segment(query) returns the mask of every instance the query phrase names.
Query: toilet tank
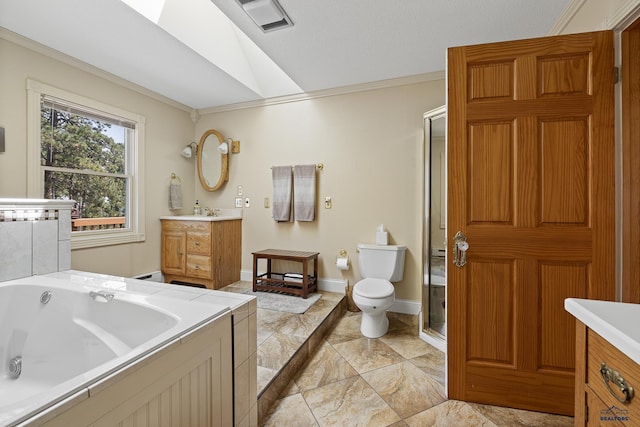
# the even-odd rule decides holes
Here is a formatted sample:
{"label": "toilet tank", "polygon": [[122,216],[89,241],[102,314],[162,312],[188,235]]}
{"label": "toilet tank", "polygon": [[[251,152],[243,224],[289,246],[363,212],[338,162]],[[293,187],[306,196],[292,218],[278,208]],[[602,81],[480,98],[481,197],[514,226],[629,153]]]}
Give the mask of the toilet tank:
{"label": "toilet tank", "polygon": [[376,278],[388,280],[392,282],[396,282],[402,280],[403,276],[405,259],[406,246],[398,245],[357,244],[360,273],[363,278]]}

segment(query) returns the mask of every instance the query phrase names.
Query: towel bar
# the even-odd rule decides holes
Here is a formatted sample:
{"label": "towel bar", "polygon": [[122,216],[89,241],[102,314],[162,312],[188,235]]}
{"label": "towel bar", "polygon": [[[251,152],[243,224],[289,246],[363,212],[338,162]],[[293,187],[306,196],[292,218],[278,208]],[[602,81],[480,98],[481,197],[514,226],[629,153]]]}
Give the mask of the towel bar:
{"label": "towel bar", "polygon": [[[321,171],[324,169],[324,164],[322,163],[318,163],[317,165],[316,163],[316,168]],[[273,165],[272,167],[269,169],[273,169]],[[292,169],[295,169],[293,166]]]}

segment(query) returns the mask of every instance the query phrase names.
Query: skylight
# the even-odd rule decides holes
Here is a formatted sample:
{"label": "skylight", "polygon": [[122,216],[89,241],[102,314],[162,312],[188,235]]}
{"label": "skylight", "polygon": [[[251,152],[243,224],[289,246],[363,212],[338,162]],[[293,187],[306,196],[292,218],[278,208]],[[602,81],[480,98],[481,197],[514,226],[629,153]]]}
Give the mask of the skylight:
{"label": "skylight", "polygon": [[265,98],[301,93],[302,89],[213,3],[209,0],[120,0],[232,77],[257,94]]}

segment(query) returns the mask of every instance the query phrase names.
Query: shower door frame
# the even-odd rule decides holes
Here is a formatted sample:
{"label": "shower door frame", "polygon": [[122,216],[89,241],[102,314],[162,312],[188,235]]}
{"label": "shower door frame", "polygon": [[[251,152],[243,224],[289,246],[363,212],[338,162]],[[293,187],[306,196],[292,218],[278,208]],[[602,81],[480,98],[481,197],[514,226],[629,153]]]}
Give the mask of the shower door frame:
{"label": "shower door frame", "polygon": [[[431,275],[430,267],[432,254],[431,253],[431,200],[432,196],[431,185],[431,134],[431,121],[442,118],[446,120],[446,105],[439,107],[424,113],[423,118],[424,151],[423,174],[423,202],[422,261],[422,297],[421,301],[422,307],[420,318],[420,328],[419,335],[421,339],[442,351],[446,353],[446,332],[444,335],[429,327],[430,317]],[[446,192],[441,208],[443,212],[446,231]],[[445,273],[445,310],[444,314],[446,327],[446,270]],[[446,161],[445,163],[444,180],[441,184],[446,188]],[[445,155],[446,153],[446,130],[445,132]],[[445,261],[446,259],[446,246],[445,242]],[[426,277],[428,282],[424,284]]]}

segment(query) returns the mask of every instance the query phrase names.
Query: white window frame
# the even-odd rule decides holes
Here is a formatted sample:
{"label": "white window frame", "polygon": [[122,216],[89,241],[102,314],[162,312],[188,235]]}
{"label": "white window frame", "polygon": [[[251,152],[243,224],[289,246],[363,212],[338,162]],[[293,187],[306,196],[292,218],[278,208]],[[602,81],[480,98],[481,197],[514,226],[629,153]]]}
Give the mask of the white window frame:
{"label": "white window frame", "polygon": [[44,95],[59,99],[94,110],[125,119],[136,124],[132,143],[127,148],[127,154],[131,176],[131,184],[129,198],[127,202],[128,227],[123,229],[72,232],[71,241],[71,249],[87,248],[144,241],[145,237],[144,160],[144,142],[145,116],[129,112],[31,79],[27,79],[27,193],[30,198],[43,198],[44,192],[44,171],[41,165],[41,102]]}

